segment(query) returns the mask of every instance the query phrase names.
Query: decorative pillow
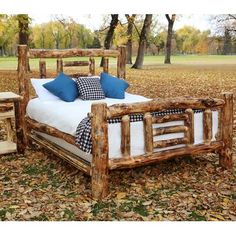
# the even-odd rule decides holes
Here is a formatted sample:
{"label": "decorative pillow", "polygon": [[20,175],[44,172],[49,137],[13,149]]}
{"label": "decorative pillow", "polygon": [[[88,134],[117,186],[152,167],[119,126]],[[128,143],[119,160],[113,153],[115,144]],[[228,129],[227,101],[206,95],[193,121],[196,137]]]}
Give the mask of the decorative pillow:
{"label": "decorative pillow", "polygon": [[125,91],[129,86],[129,85],[126,81],[110,75],[106,73],[102,72],[100,81],[101,85],[106,97],[110,98],[123,99],[125,98]]}
{"label": "decorative pillow", "polygon": [[60,73],[56,78],[54,81],[49,82],[45,84],[43,84],[44,89],[45,88],[53,94],[58,97],[64,101],[69,102],[73,102],[79,95],[77,87],[76,82],[73,80],[68,76],[63,73]]}
{"label": "decorative pillow", "polygon": [[105,99],[105,96],[101,86],[99,77],[94,77],[79,77],[76,81],[80,96],[81,99],[84,100],[96,100]]}
{"label": "decorative pillow", "polygon": [[53,95],[53,94],[43,87],[43,84],[53,81],[55,79],[33,79],[32,77],[31,82],[31,83],[39,99],[43,101],[53,101],[60,100],[57,96]]}

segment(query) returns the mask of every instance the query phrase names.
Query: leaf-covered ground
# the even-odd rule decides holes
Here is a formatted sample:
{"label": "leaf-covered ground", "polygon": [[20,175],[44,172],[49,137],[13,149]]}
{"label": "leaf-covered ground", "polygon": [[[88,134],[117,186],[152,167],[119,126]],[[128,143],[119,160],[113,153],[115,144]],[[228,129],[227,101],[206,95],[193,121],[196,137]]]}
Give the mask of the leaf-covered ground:
{"label": "leaf-covered ground", "polygon": [[[154,165],[131,170],[117,171],[112,172],[110,176],[110,195],[101,202],[94,201],[90,198],[91,194],[90,178],[63,161],[42,150],[36,148],[32,150],[27,150],[24,156],[13,154],[0,156],[0,220],[152,220],[156,221],[165,220],[221,220],[236,220],[236,167],[235,160],[233,171],[226,171],[219,167],[217,154],[211,154],[180,158]],[[135,93],[151,97],[170,97],[183,95],[220,97],[221,91],[233,91],[236,95],[236,65],[190,65],[172,65],[168,66],[159,65],[146,67],[141,70],[127,70],[127,79],[130,84],[129,92]],[[15,71],[0,71],[0,91],[17,91],[17,79]],[[5,130],[1,122],[0,139],[4,138]],[[37,77],[35,71],[28,77]],[[236,145],[234,132],[234,155]]]}

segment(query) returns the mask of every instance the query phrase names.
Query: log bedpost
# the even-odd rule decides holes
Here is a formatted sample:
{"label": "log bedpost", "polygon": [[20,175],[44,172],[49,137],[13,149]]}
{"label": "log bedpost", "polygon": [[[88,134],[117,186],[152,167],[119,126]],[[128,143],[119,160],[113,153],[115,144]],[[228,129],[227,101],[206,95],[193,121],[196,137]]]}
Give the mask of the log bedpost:
{"label": "log bedpost", "polygon": [[125,79],[126,77],[126,46],[122,45],[124,46],[120,46],[118,47],[119,55],[117,61],[117,77],[120,78]]}
{"label": "log bedpost", "polygon": [[62,72],[63,72],[63,60],[60,58],[58,58],[57,61],[57,72],[58,74]]}
{"label": "log bedpost", "polygon": [[40,78],[46,78],[46,61],[42,59],[40,59],[39,62],[39,68],[40,74]]}
{"label": "log bedpost", "polygon": [[17,122],[16,132],[17,136],[17,148],[19,153],[24,153],[26,146],[27,141],[27,137],[26,132],[27,132],[25,120],[26,108],[27,105],[29,100],[29,85],[28,80],[26,76],[27,70],[27,45],[19,45],[18,48],[18,77],[19,89],[19,93],[22,97],[22,101],[19,103],[15,103],[15,111]]}
{"label": "log bedpost", "polygon": [[93,103],[91,107],[92,118],[91,122],[92,132],[92,174],[91,172],[92,178],[92,194],[95,199],[101,199],[108,195],[108,166],[109,156],[108,151],[109,153],[108,146],[108,135],[107,112],[107,107],[106,103]]}
{"label": "log bedpost", "polygon": [[220,156],[219,161],[221,166],[227,169],[231,169],[233,165],[232,154],[232,150],[233,130],[233,93],[231,92],[222,93],[225,104],[222,110],[222,121],[221,119],[222,127],[222,140],[224,144],[223,148],[220,151]]}

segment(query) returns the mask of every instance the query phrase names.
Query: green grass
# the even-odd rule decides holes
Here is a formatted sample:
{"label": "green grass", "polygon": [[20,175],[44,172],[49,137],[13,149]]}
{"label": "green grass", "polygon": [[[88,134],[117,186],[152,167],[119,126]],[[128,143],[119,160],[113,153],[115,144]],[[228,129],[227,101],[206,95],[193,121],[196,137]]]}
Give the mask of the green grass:
{"label": "green grass", "polygon": [[[171,57],[172,64],[181,65],[181,64],[186,65],[188,64],[193,65],[204,65],[209,64],[207,65],[216,64],[236,64],[236,55],[231,55],[233,56],[227,55],[228,56],[220,55],[177,55]],[[15,57],[0,57],[0,70],[15,70],[17,66],[17,58]],[[160,65],[158,64],[164,65],[164,57],[165,56],[162,55],[158,56],[145,56],[144,63],[144,65]],[[46,59],[47,67],[49,69],[53,69],[53,71],[56,67],[56,60],[54,59]],[[38,59],[32,59],[31,58],[30,63],[32,69],[37,69],[38,67]],[[110,64],[111,66],[116,64],[116,59],[112,58],[110,58]],[[99,65],[101,59],[97,58],[96,59],[96,65]],[[65,60],[77,60],[79,59],[77,58],[68,58]],[[78,60],[87,60],[87,58],[82,58]],[[133,62],[135,61],[135,57],[133,57]]]}

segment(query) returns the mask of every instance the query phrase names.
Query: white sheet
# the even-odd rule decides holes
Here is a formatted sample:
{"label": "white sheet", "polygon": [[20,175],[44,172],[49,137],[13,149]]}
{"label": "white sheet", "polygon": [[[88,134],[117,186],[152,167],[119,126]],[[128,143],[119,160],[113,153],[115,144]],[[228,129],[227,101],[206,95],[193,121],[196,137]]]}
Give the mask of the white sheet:
{"label": "white sheet", "polygon": [[[61,131],[75,136],[76,129],[81,120],[86,117],[88,112],[90,112],[92,103],[101,101],[111,105],[123,102],[124,103],[129,103],[147,101],[150,99],[137,95],[126,93],[125,99],[111,99],[107,98],[103,100],[95,101],[83,101],[77,98],[74,102],[68,103],[60,100],[58,101],[43,101],[37,98],[30,100],[27,107],[27,113],[30,118],[42,123],[49,125],[56,128]],[[131,122],[131,155],[135,156],[144,154],[144,145],[143,122]],[[120,122],[115,124],[109,124],[108,128],[109,146],[109,158],[117,158],[121,157],[120,144],[121,131]],[[203,143],[203,118],[202,113],[196,113],[194,116],[195,144]],[[175,134],[169,134],[156,136],[153,141],[183,137],[183,133],[179,133]],[[212,116],[213,126],[213,140],[215,140],[215,136],[218,128],[218,112],[214,111]],[[181,121],[176,121],[160,124],[155,124],[154,127],[180,125],[184,123]],[[182,145],[176,145],[176,146],[160,149],[155,150],[164,150],[184,146]]]}

